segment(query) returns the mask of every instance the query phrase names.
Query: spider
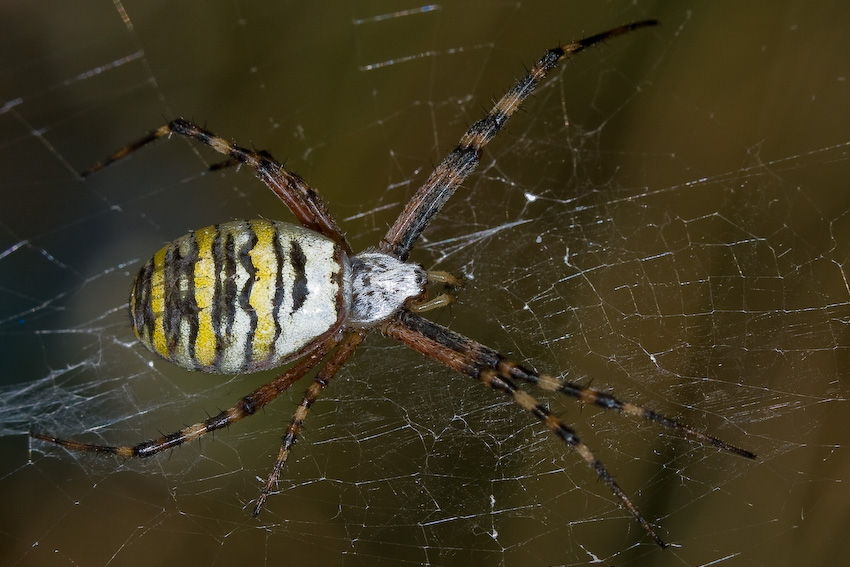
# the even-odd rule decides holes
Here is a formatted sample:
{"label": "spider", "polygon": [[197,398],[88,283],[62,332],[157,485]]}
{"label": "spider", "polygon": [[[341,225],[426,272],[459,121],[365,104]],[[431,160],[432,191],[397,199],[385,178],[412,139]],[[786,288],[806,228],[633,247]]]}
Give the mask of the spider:
{"label": "spider", "polygon": [[217,415],[173,433],[131,446],[109,446],[66,440],[32,431],[31,436],[72,450],[146,458],[251,416],[312,370],[318,368],[283,437],[279,453],[253,509],[256,517],[273,491],[313,403],[371,330],[376,330],[510,398],[562,440],[590,466],[659,547],[667,546],[604,466],[571,428],[516,384],[522,382],[604,408],[658,423],[707,444],[750,459],[755,454],[613,395],[517,365],[494,350],[422,317],[416,313],[451,301],[445,294],[427,301],[426,286],[432,280],[455,286],[461,282],[442,272],[429,272],[407,259],[419,236],[475,167],[483,150],[545,76],[562,60],[593,45],[637,29],[657,25],[654,19],[629,24],[551,49],[496,104],[489,113],[470,127],[411,199],[376,249],[354,254],[343,233],[317,193],[302,178],[288,171],[267,152],[244,149],[183,119],[174,120],[121,149],[81,174],[83,178],[159,139],[175,134],[192,138],[228,157],[211,168],[247,164],[293,213],[302,226],[267,220],[233,221],[194,231],[166,245],[141,268],[134,282],[129,303],[131,323],[139,340],[155,353],[185,369],[221,373],[245,373],[272,368],[294,361],[293,366]]}

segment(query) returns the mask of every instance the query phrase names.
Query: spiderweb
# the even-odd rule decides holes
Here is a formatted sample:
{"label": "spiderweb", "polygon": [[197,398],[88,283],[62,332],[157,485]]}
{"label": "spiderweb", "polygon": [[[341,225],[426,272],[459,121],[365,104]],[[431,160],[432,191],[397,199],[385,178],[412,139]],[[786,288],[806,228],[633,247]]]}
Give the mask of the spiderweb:
{"label": "spiderweb", "polygon": [[[264,564],[443,565],[716,565],[824,564],[846,556],[849,290],[845,269],[850,235],[847,7],[797,2],[557,3],[522,1],[421,5],[384,2],[308,3],[95,2],[86,4],[6,3],[2,8],[0,265],[0,451],[0,565]],[[224,409],[274,374],[222,377],[186,373],[153,359],[133,340],[125,309],[131,277],[155,249],[191,229],[236,218],[292,218],[249,172],[205,173],[217,157],[181,139],[160,143],[82,183],[72,174],[173,116],[192,118],[223,136],[270,151],[322,192],[357,250],[375,245],[406,200],[469,125],[549,46],[649,16],[663,23],[590,51],[554,74],[486,151],[479,169],[426,233],[414,259],[467,278],[457,306],[429,316],[540,370],[588,382],[697,426],[760,454],[754,463],[691,443],[668,431],[550,396],[545,399],[599,456],[673,548],[659,551],[580,460],[521,411],[494,394],[379,336],[372,336],[315,406],[276,494],[257,520],[249,512],[305,381],[257,416],[204,440],[142,463],[75,454],[28,440],[29,428],[96,442],[134,444]]]}

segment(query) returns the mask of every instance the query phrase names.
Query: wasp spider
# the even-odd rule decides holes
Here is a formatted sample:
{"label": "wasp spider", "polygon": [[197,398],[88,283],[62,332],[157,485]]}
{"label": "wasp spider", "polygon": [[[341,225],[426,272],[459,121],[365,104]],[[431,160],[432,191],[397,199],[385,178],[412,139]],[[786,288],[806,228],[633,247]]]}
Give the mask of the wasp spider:
{"label": "wasp spider", "polygon": [[[256,412],[317,366],[318,371],[291,420],[277,458],[252,511],[256,517],[273,490],[312,404],[371,329],[378,331],[510,398],[574,450],[596,473],[659,546],[667,546],[606,469],[572,429],[516,384],[521,381],[607,409],[655,422],[710,445],[752,459],[754,454],[656,413],[603,392],[534,371],[507,360],[496,351],[419,316],[416,312],[443,302],[444,296],[426,302],[424,291],[430,274],[407,258],[420,235],[477,164],[483,147],[494,137],[538,84],[560,61],[595,44],[656,22],[651,20],[626,25],[549,50],[495,105],[485,117],[474,123],[409,201],[376,250],[354,254],[341,230],[316,192],[300,177],[288,171],[269,154],[241,148],[182,119],[172,121],[93,166],[83,177],[127,156],[155,140],[176,134],[192,138],[229,157],[223,165],[246,164],[284,202],[302,226],[267,220],[231,221],[191,232],[166,245],[141,268],[131,289],[130,310],[133,329],[141,342],[158,355],[186,369],[220,373],[248,373],[296,361],[288,370],[238,401],[235,406],[192,426],[133,446],[107,446],[66,440],[34,432],[32,436],[70,449],[132,457],[148,457],[230,425]],[[434,273],[430,277],[456,284],[446,274]]]}

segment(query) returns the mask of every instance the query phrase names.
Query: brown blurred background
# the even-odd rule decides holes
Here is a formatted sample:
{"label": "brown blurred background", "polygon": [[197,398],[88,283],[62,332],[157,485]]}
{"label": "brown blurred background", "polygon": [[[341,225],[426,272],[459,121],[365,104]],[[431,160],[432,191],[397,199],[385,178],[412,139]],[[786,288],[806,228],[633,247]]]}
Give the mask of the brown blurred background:
{"label": "brown blurred background", "polygon": [[[847,257],[850,165],[850,9],[842,2],[521,2],[447,2],[429,8],[391,2],[277,3],[5,2],[0,17],[0,361],[2,422],[0,484],[0,565],[294,564],[309,565],[576,565],[810,565],[841,561],[848,551],[848,319]],[[554,73],[486,152],[480,168],[427,233],[415,260],[468,278],[459,304],[432,317],[542,370],[591,382],[751,449],[761,457],[752,463],[685,441],[673,433],[551,397],[548,402],[585,439],[674,548],[658,551],[583,464],[533,421],[492,393],[374,335],[316,405],[276,496],[256,521],[248,513],[303,385],[251,420],[145,464],[77,455],[27,441],[28,428],[109,443],[135,442],[182,427],[230,405],[274,374],[235,378],[192,375],[158,362],[134,342],[123,310],[132,275],[153,250],[190,229],[234,218],[291,217],[250,172],[204,173],[218,157],[179,139],[157,145],[83,183],[72,174],[170,118],[184,115],[241,144],[269,150],[321,191],[357,249],[375,244],[413,191],[471,123],[549,46],[650,16],[663,24],[596,48]]]}

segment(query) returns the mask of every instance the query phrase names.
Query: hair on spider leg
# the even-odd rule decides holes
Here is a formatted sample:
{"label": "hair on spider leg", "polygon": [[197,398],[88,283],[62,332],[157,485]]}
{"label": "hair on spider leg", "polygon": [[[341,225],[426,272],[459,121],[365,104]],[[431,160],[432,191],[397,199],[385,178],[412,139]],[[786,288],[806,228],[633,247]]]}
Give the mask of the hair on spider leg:
{"label": "hair on spider leg", "polygon": [[[208,171],[217,171],[235,167],[235,171],[239,171],[244,163],[244,161],[234,157],[229,157],[227,159],[213,163],[208,167]],[[275,161],[270,152],[266,150],[255,150],[257,155],[271,162]]]}
{"label": "hair on spider leg", "polygon": [[[658,546],[667,546],[607,470],[572,429],[514,382],[523,381],[608,409],[653,421],[707,444],[751,459],[755,454],[611,395],[532,371],[511,362],[492,349],[416,315],[429,282],[459,288],[463,281],[441,272],[430,272],[407,260],[419,237],[480,161],[481,150],[494,138],[533,90],[560,61],[604,40],[658,23],[646,19],[550,49],[494,104],[491,110],[467,129],[457,144],[410,199],[375,249],[354,254],[343,232],[314,188],[266,152],[247,149],[183,119],[175,119],[120,149],[80,174],[84,177],[126,157],[155,140],[175,134],[195,140],[226,157],[219,167],[246,164],[294,215],[300,225],[260,218],[227,222],[192,231],[165,245],[141,268],[133,283],[129,302],[132,328],[142,344],[160,357],[183,368],[221,374],[249,373],[293,363],[289,368],[215,416],[137,445],[109,446],[73,441],[33,432],[31,437],[73,450],[146,458],[251,416],[313,370],[317,371],[301,400],[284,435],[279,453],[252,511],[255,517],[273,491],[312,406],[370,331],[375,330],[505,395],[538,420],[588,464]],[[452,301],[449,293],[433,298],[431,307]]]}

